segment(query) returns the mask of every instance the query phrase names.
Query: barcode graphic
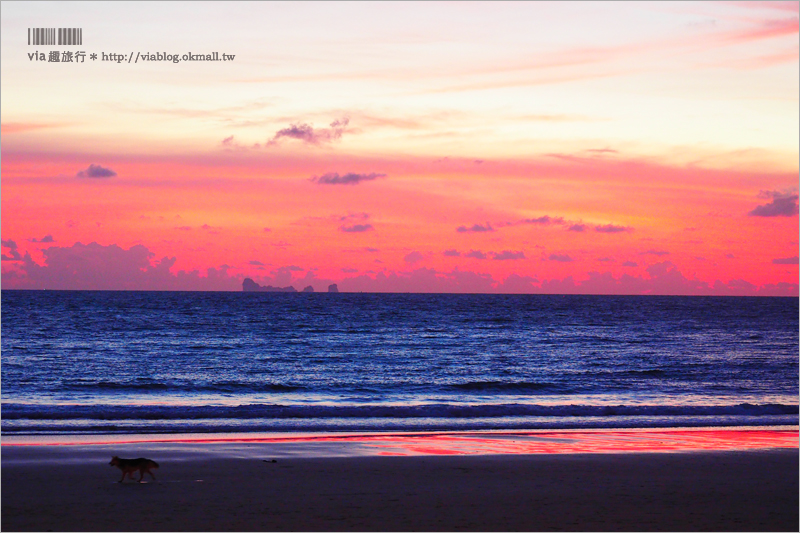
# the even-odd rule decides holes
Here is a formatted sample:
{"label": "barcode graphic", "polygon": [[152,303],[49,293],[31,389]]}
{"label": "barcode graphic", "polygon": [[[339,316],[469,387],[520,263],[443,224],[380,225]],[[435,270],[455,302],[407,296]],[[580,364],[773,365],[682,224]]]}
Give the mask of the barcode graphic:
{"label": "barcode graphic", "polygon": [[28,28],[28,45],[82,45],[82,28]]}

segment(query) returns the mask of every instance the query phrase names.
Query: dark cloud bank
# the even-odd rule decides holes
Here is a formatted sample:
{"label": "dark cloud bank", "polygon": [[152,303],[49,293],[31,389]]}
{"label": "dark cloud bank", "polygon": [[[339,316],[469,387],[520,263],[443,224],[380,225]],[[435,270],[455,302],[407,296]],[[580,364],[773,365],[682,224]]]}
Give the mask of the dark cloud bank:
{"label": "dark cloud bank", "polygon": [[171,273],[170,268],[176,263],[176,258],[165,257],[158,261],[153,262],[154,255],[144,245],[136,245],[126,250],[114,244],[106,246],[94,242],[86,245],[77,243],[70,247],[50,247],[43,250],[44,264],[39,266],[27,252],[23,257],[18,270],[3,273],[3,284],[9,288],[76,290],[234,290],[241,287],[241,281],[228,275],[225,267],[207,269],[204,276],[199,271]]}
{"label": "dark cloud bank", "polygon": [[[624,275],[615,278],[611,273],[589,272],[587,280],[577,281],[570,277],[559,280],[544,280],[513,274],[503,281],[495,280],[491,275],[455,269],[449,272],[420,268],[407,272],[382,272],[351,277],[339,280],[316,279],[314,272],[294,265],[275,269],[270,275],[256,278],[259,284],[284,287],[290,285],[300,288],[314,284],[320,288],[336,282],[344,292],[500,292],[558,294],[625,294],[798,296],[798,285],[787,283],[770,284],[758,287],[744,280],[708,283],[685,277],[672,262],[664,261],[646,268],[647,277]],[[142,244],[125,249],[116,245],[85,244],[77,243],[69,247],[52,246],[43,250],[44,262],[38,265],[27,252],[21,259],[15,240],[3,240],[5,268],[2,279],[4,289],[119,290],[147,290],[242,291],[242,278],[254,276],[230,275],[226,265],[208,269],[203,273],[196,271],[170,272],[176,257],[164,257],[159,260]],[[779,259],[776,264],[797,264],[797,257]],[[518,252],[503,251],[496,254],[512,260]],[[408,264],[413,264],[419,255],[411,255]]]}

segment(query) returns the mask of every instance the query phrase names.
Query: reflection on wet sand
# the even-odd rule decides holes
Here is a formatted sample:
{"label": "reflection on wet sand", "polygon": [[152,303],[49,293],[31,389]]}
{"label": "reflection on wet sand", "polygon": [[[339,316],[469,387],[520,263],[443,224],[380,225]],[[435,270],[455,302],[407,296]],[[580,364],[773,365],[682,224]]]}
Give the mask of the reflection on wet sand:
{"label": "reflection on wet sand", "polygon": [[435,455],[546,454],[645,452],[668,452],[702,450],[745,450],[779,448],[798,448],[798,429],[751,429],[729,428],[722,429],[590,430],[487,432],[454,432],[278,435],[229,434],[219,435],[145,435],[45,437],[33,436],[4,439],[3,446],[38,446],[153,444],[197,445],[208,444],[235,444],[314,445],[316,455],[328,444],[349,450],[345,455]]}

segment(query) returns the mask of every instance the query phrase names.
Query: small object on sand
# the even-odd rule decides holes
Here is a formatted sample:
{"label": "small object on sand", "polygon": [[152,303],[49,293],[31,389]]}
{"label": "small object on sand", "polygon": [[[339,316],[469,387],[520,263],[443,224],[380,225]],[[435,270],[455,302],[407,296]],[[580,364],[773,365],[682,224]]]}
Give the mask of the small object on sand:
{"label": "small object on sand", "polygon": [[271,459],[273,460],[263,460],[263,462],[272,463],[277,463],[277,460],[275,459]]}

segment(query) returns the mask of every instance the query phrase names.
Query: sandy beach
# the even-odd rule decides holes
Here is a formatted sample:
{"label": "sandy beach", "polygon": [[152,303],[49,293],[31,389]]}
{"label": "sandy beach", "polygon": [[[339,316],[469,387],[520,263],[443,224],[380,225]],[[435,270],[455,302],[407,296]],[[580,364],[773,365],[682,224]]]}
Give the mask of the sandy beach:
{"label": "sandy beach", "polygon": [[[419,447],[407,446],[414,454],[385,455],[355,438],[330,441],[306,440],[283,442],[156,442],[18,446],[5,444],[2,448],[2,530],[7,531],[526,531],[555,530],[586,531],[796,531],[798,523],[798,452],[797,447],[647,452],[462,454],[463,441],[439,437],[438,454],[425,456]],[[157,481],[117,483],[121,472],[107,464],[113,454],[125,457],[146,456],[158,460]],[[494,440],[508,442],[508,435]]]}

